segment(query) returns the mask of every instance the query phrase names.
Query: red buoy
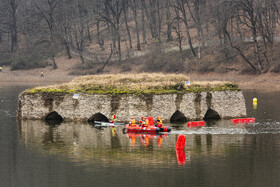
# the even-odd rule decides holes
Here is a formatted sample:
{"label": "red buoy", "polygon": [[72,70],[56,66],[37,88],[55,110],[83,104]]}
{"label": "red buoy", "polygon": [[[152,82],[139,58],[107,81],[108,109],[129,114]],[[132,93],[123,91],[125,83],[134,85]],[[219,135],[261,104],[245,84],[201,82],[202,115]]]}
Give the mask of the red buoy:
{"label": "red buoy", "polygon": [[176,150],[183,150],[185,146],[186,136],[184,135],[178,135],[176,145]]}
{"label": "red buoy", "polygon": [[254,123],[255,122],[255,118],[244,118],[240,119],[232,119],[232,123]]}
{"label": "red buoy", "polygon": [[198,127],[205,126],[205,122],[203,121],[195,121],[193,122],[187,122],[187,127]]}
{"label": "red buoy", "polygon": [[178,165],[185,165],[186,164],[186,160],[185,151],[183,150],[176,150],[176,153]]}

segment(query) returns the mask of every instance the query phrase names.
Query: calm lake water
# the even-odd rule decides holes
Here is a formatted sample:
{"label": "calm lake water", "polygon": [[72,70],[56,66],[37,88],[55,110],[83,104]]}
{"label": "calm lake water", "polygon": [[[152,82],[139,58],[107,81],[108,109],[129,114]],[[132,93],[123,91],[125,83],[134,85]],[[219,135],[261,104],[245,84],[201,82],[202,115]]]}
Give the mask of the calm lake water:
{"label": "calm lake water", "polygon": [[[40,121],[27,121],[17,122],[16,118],[17,104],[17,95],[27,87],[21,86],[1,86],[0,91],[0,186],[21,186],[25,187],[40,186],[154,186],[279,186],[280,178],[280,114],[279,105],[280,101],[279,92],[271,92],[249,91],[244,92],[247,108],[248,117],[256,117],[256,123],[233,125],[230,120],[208,121],[205,127],[189,128],[184,125],[173,125],[172,133],[168,135],[148,135],[122,134],[122,127],[117,127],[115,133],[111,128],[97,129],[88,124],[64,123],[58,126],[50,126]],[[179,153],[175,151],[176,139],[179,134],[186,134],[186,143],[185,150]],[[254,109],[251,102],[254,97],[258,98],[258,107]]]}

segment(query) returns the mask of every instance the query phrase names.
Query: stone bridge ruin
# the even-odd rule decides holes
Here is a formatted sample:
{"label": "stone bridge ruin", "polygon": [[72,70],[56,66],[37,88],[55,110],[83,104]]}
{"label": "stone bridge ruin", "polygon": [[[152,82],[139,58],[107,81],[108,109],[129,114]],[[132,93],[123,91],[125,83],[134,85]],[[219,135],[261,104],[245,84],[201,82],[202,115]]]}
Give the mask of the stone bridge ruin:
{"label": "stone bridge ruin", "polygon": [[242,117],[246,117],[246,111],[245,100],[242,91],[228,91],[221,91],[194,93],[179,94],[160,94],[138,95],[127,94],[113,95],[104,95],[80,93],[78,99],[73,99],[73,94],[65,93],[32,93],[24,92],[20,94],[19,99],[18,117],[21,119],[41,119],[46,120],[81,121],[110,121],[112,114],[116,114],[117,118],[117,121],[126,122],[133,116],[137,120],[141,118],[141,116],[153,116],[151,117],[161,116],[164,122],[173,122],[171,123],[184,122],[194,120],[220,119]]}

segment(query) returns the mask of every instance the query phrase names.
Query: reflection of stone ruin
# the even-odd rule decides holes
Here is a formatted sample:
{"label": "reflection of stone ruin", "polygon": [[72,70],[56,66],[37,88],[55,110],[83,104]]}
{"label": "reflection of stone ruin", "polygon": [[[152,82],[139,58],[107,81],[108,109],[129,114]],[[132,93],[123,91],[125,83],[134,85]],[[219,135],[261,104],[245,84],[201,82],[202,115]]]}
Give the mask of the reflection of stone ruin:
{"label": "reflection of stone ruin", "polygon": [[51,93],[35,93],[22,93],[19,97],[19,104],[18,117],[22,119],[33,119],[60,118],[67,121],[92,121],[96,120],[107,121],[111,117],[112,113],[116,113],[118,121],[129,121],[130,117],[134,117],[139,120],[141,116],[161,116],[164,121],[176,122],[200,119],[212,119],[242,117],[246,116],[246,109],[244,97],[241,91],[217,91],[213,92],[192,93],[182,94],[172,94],[150,95],[102,95],[80,94],[78,99],[73,99],[73,94]]}
{"label": "reflection of stone ruin", "polygon": [[[170,135],[161,137],[157,135],[152,136],[140,134],[135,136],[122,133],[122,127],[118,127],[116,130],[116,134],[112,134],[112,128],[108,128],[100,129],[94,128],[90,125],[81,123],[63,123],[59,126],[54,127],[47,125],[42,121],[34,120],[22,120],[19,125],[20,137],[21,141],[30,149],[35,149],[40,152],[46,152],[54,154],[62,154],[81,161],[91,162],[90,159],[97,159],[106,162],[114,162],[114,160],[131,163],[131,159],[136,161],[132,163],[141,165],[146,163],[148,164],[152,161],[156,163],[176,162],[176,157],[175,148],[177,135]],[[202,135],[198,134],[191,134],[187,136],[185,151],[188,159],[193,159],[197,156],[202,155],[225,155],[228,146],[241,144],[245,141],[248,141],[243,134],[239,135],[216,135],[206,134]],[[160,140],[162,144],[158,144]],[[141,152],[137,151],[141,148]]]}

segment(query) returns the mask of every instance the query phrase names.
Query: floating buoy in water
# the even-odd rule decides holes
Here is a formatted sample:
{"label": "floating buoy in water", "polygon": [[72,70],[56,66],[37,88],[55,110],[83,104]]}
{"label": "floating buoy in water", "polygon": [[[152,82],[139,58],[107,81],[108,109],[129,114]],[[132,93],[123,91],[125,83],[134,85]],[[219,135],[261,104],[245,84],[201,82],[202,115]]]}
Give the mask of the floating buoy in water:
{"label": "floating buoy in water", "polygon": [[187,122],[187,127],[198,127],[205,126],[205,122],[203,121],[195,121],[193,122]]}
{"label": "floating buoy in water", "polygon": [[257,98],[253,98],[253,103],[257,103]]}
{"label": "floating buoy in water", "polygon": [[184,135],[178,135],[176,145],[176,150],[183,150],[185,146],[186,136]]}
{"label": "floating buoy in water", "polygon": [[257,98],[253,98],[253,108],[256,109],[257,109]]}
{"label": "floating buoy in water", "polygon": [[232,119],[232,123],[254,123],[255,122],[255,118],[244,118],[240,119]]}

